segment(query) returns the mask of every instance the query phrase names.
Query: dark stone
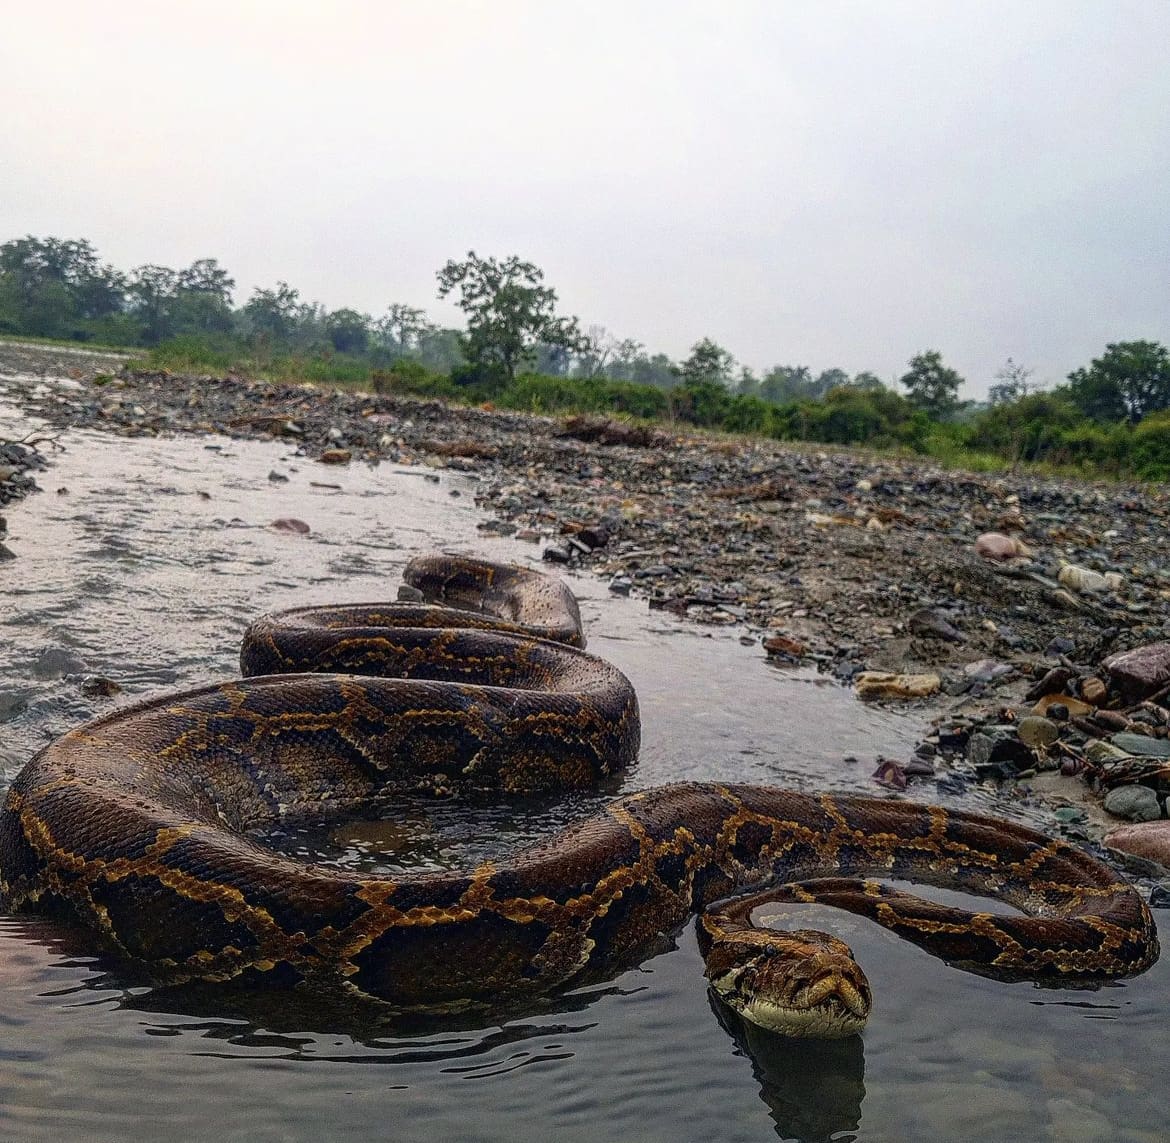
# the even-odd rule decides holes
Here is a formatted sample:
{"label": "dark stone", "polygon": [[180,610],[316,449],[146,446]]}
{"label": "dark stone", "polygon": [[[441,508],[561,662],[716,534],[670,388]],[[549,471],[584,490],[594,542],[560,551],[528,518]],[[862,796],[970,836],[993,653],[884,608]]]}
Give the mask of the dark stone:
{"label": "dark stone", "polygon": [[1170,683],[1170,642],[1161,642],[1138,647],[1112,655],[1105,659],[1102,665],[1108,673],[1111,685],[1119,691],[1126,704],[1136,703],[1149,697]]}
{"label": "dark stone", "polygon": [[908,621],[909,630],[915,635],[950,642],[961,642],[964,638],[963,634],[954,626],[940,609],[923,608],[911,615]]}
{"label": "dark stone", "polygon": [[1061,666],[1050,669],[1026,692],[1025,699],[1030,702],[1034,702],[1047,695],[1062,693],[1066,686],[1075,676],[1075,672],[1069,668]]}
{"label": "dark stone", "polygon": [[1034,768],[1035,759],[1031,749],[1017,738],[1011,729],[995,727],[985,727],[971,735],[967,745],[966,756],[980,778],[992,778],[998,780],[1015,777],[1021,770]]}

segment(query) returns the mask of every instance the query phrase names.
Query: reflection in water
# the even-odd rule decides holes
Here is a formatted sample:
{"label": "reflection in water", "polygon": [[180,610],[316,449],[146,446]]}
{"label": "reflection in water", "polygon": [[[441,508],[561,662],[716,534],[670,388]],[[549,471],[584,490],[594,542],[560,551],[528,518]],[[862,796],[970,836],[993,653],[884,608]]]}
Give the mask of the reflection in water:
{"label": "reflection in water", "polygon": [[860,1035],[832,1041],[797,1040],[772,1034],[739,1017],[709,991],[709,1003],[718,1022],[733,1039],[737,1053],[751,1059],[753,1073],[760,1086],[760,1097],[768,1107],[780,1139],[817,1143],[857,1139],[856,1135],[840,1133],[857,1131],[861,1122],[861,1105],[865,1095],[864,1074],[865,1067],[863,1043]]}

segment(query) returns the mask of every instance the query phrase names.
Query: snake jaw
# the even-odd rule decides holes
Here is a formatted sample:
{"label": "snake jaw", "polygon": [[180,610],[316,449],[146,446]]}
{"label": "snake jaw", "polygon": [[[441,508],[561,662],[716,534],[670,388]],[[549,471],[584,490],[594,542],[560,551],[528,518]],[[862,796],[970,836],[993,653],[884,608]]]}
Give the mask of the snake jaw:
{"label": "snake jaw", "polygon": [[707,954],[707,975],[717,996],[745,1019],[769,1031],[789,1037],[831,1039],[855,1035],[863,1029],[872,1004],[868,980],[843,941],[808,929],[788,933],[751,930],[719,937]]}

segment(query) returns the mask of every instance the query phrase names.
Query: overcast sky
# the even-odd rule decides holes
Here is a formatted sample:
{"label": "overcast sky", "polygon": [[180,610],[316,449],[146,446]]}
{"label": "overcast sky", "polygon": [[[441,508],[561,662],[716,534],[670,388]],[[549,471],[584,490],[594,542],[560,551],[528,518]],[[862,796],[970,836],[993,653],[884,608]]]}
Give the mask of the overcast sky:
{"label": "overcast sky", "polygon": [[330,309],[348,305],[379,315],[391,301],[421,306],[440,322],[461,325],[458,312],[435,298],[435,269],[468,251],[529,259],[543,268],[565,311],[677,358],[707,335],[757,370],[788,363],[899,376],[911,354],[934,347],[970,381],[965,396],[981,395],[1008,355],[1053,383],[1118,339],[1170,340],[1170,2],[786,0],[627,0],[571,3],[566,0],[332,0],[328,2],[8,2],[0,31],[0,241],[25,234],[88,238],[118,268],[216,257],[237,278],[236,302],[282,279]]}

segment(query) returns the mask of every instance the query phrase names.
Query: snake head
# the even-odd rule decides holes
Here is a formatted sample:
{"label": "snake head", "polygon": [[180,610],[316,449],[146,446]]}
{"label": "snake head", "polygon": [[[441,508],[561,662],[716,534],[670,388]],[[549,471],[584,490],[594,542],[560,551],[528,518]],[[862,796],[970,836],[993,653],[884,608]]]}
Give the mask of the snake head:
{"label": "snake head", "polygon": [[751,929],[717,936],[706,954],[706,974],[716,995],[743,1018],[767,1030],[791,1037],[832,1039],[853,1035],[861,1031],[870,1011],[871,993],[868,981],[848,946],[837,938],[810,929],[785,932]]}

